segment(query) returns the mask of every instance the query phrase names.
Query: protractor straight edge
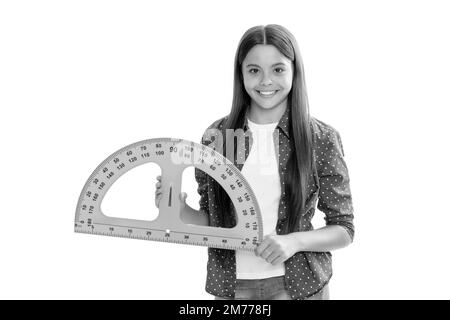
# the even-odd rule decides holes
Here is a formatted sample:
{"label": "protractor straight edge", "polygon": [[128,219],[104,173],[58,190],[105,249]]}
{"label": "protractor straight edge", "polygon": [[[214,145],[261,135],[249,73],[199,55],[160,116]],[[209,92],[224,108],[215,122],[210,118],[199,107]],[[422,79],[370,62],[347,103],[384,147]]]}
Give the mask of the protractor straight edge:
{"label": "protractor straight edge", "polygon": [[[127,146],[113,153],[97,167],[86,182],[78,200],[75,217],[75,232],[99,235],[204,246],[224,249],[254,251],[263,238],[262,219],[260,209],[253,191],[241,172],[225,157],[210,147],[187,140],[172,138],[155,138],[137,142]],[[161,167],[162,190],[163,194],[159,207],[159,214],[157,218],[151,221],[112,217],[105,215],[101,210],[101,203],[109,188],[125,173],[138,166],[150,162],[157,163]],[[181,180],[184,169],[191,166],[200,169],[219,183],[230,198],[235,208],[236,224],[233,228],[224,228],[186,224],[181,219],[181,209],[179,197],[181,190]],[[150,193],[149,197],[154,197],[154,193]]]}

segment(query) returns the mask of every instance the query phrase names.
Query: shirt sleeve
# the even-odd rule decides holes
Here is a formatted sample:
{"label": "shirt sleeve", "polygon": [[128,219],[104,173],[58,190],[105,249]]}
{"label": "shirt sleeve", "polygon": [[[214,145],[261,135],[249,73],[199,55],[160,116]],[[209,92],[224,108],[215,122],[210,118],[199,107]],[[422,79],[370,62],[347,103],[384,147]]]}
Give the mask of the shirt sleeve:
{"label": "shirt sleeve", "polygon": [[326,138],[319,142],[318,151],[318,160],[319,164],[318,169],[318,174],[320,183],[320,187],[318,203],[318,209],[325,213],[325,217],[326,225],[339,225],[345,228],[349,235],[352,242],[354,237],[353,210],[352,197],[350,187],[350,180],[347,166],[344,159],[344,151],[339,133],[335,130],[330,130],[329,133],[325,134]]}

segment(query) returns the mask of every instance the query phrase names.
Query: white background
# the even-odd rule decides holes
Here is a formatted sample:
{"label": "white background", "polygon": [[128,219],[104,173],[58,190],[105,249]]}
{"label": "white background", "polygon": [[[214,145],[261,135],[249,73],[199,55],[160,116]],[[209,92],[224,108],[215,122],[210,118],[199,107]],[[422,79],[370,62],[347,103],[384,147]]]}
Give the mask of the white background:
{"label": "white background", "polygon": [[[198,142],[206,126],[230,112],[234,55],[242,34],[251,26],[274,23],[284,25],[296,36],[304,62],[311,113],[340,131],[350,175],[355,212],[356,238],[351,246],[333,252],[334,275],[331,282],[331,299],[448,299],[450,261],[449,254],[449,145],[448,122],[450,70],[449,9],[445,1],[190,1],[2,1],[0,5],[0,109],[1,165],[0,298],[53,299],[85,298],[116,299],[212,299],[205,291],[207,251],[200,247],[77,234],[73,232],[74,213],[80,192],[90,174],[111,153],[133,142],[158,137],[176,137]],[[121,201],[132,206],[139,201],[133,198],[140,192],[142,204],[153,209],[154,176],[129,174],[128,185],[140,178],[130,199]],[[183,183],[190,204],[195,207],[197,198],[193,175]],[[317,210],[317,225],[323,222],[323,214]]]}

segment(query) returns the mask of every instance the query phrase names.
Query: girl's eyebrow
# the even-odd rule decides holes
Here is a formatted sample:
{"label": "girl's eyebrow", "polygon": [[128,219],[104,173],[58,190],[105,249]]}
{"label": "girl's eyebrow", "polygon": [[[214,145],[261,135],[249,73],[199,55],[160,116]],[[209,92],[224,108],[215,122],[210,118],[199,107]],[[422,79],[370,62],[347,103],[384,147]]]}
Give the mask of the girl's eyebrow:
{"label": "girl's eyebrow", "polygon": [[[280,62],[273,64],[272,67],[279,65],[287,66],[284,64],[286,63]],[[259,67],[259,65],[255,64],[249,64],[245,67],[249,67],[254,66]]]}

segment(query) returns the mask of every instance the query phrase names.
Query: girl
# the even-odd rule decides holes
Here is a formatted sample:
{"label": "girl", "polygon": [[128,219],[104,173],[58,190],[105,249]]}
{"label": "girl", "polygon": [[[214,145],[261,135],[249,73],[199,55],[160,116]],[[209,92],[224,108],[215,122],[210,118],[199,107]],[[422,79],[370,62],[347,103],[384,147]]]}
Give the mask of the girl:
{"label": "girl", "polygon": [[[255,253],[222,249],[208,248],[208,257],[206,291],[219,299],[329,299],[328,283],[332,275],[330,251],[350,245],[354,238],[353,211],[348,172],[339,133],[331,126],[310,116],[302,61],[295,37],[281,25],[272,25],[251,27],[241,38],[235,58],[233,103],[230,114],[214,122],[209,128],[221,132],[223,139],[213,139],[207,129],[201,143],[215,149],[219,149],[237,166],[251,186],[260,207],[263,221],[264,240],[258,246]],[[195,172],[200,198],[200,211],[195,210],[185,203],[186,193],[180,195],[183,208],[183,218],[186,222],[221,227],[233,227],[236,222],[233,206],[229,197],[218,183],[208,175],[196,168]],[[225,133],[227,129],[243,129],[246,134],[243,148],[237,147]],[[315,211],[316,201],[318,209],[325,213],[326,226],[314,231],[311,221]],[[158,177],[155,202],[159,206],[161,182]],[[235,149],[230,159],[227,150],[231,145]],[[220,147],[217,141],[224,141]]]}

